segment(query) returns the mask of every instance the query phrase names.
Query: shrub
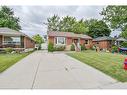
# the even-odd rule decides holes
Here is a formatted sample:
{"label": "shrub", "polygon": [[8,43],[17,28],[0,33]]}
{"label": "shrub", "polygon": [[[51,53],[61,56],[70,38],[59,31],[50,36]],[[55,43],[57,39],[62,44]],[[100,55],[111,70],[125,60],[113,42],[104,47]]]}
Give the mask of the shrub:
{"label": "shrub", "polygon": [[54,50],[54,48],[53,43],[49,42],[48,47],[48,52],[53,52]]}
{"label": "shrub", "polygon": [[81,51],[86,50],[86,48],[84,44],[79,46],[81,46]]}
{"label": "shrub", "polygon": [[73,43],[71,46],[71,51],[75,51],[75,47]]}
{"label": "shrub", "polygon": [[121,47],[127,48],[127,42],[123,42],[122,44],[121,42]]}
{"label": "shrub", "polygon": [[118,47],[116,46],[112,46],[112,52],[118,52]]}
{"label": "shrub", "polygon": [[56,45],[54,48],[55,51],[64,51],[65,50],[65,46],[63,45]]}
{"label": "shrub", "polygon": [[6,53],[10,53],[14,50],[13,49],[9,47],[10,48],[6,48],[4,49]]}

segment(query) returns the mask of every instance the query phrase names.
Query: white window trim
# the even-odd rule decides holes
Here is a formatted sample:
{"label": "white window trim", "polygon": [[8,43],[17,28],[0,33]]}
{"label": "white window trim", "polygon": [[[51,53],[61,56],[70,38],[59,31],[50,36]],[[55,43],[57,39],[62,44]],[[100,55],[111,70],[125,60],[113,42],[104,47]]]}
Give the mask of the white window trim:
{"label": "white window trim", "polygon": [[56,41],[57,39],[56,44],[57,45],[66,45],[66,38],[65,37],[61,37],[64,38],[64,44],[58,43],[58,38],[60,37],[56,37]]}

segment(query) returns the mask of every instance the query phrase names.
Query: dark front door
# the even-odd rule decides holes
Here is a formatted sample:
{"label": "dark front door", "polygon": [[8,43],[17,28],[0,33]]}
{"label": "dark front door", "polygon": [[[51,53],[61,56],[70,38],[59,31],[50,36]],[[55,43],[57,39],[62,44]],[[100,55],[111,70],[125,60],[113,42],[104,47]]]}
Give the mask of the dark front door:
{"label": "dark front door", "polygon": [[79,39],[74,39],[73,41],[76,46],[77,46],[78,40]]}

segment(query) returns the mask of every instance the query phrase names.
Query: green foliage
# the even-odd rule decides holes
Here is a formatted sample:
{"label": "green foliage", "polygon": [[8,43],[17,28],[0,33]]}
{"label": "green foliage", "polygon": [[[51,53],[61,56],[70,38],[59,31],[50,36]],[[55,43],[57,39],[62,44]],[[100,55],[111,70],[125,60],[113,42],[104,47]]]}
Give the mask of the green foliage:
{"label": "green foliage", "polygon": [[48,52],[53,52],[54,51],[54,47],[53,43],[49,42],[48,47]]}
{"label": "green foliage", "polygon": [[67,32],[82,33],[83,34],[87,32],[88,30],[88,28],[84,22],[83,19],[79,20],[78,21],[75,17],[67,16],[60,18],[59,16],[55,15],[47,19],[47,23],[48,22],[46,25],[48,26],[48,31],[58,31]]}
{"label": "green foliage", "polygon": [[118,47],[116,46],[112,46],[112,52],[118,52]]}
{"label": "green foliage", "polygon": [[49,22],[45,24],[48,26],[48,31],[58,31],[59,30],[60,18],[59,16],[55,15],[49,18],[47,18],[47,22]]}
{"label": "green foliage", "polygon": [[127,21],[127,6],[110,5],[111,6],[107,6],[106,9],[105,7],[101,13],[101,16],[102,14],[104,18],[102,19],[105,20],[108,24],[109,22],[109,26],[113,29],[121,28],[122,30],[126,28],[127,24],[126,25]]}
{"label": "green foliage", "polygon": [[9,47],[10,48],[6,48],[3,50],[7,53],[11,53],[13,50],[13,49]]}
{"label": "green foliage", "polygon": [[64,51],[65,50],[65,46],[63,45],[56,45],[54,48],[55,51]]}
{"label": "green foliage", "polygon": [[79,46],[81,46],[81,51],[86,50],[85,44]]}
{"label": "green foliage", "polygon": [[19,24],[19,18],[14,16],[14,14],[13,10],[6,6],[2,6],[0,9],[0,27],[7,27],[11,29],[18,30],[22,29],[21,28],[21,26]]}
{"label": "green foliage", "polygon": [[89,19],[91,20],[86,20],[85,22],[89,28],[89,32],[88,30],[86,34],[94,38],[104,36],[109,36],[111,32],[111,31],[107,25],[106,24],[106,23],[101,20],[93,19]]}
{"label": "green foliage", "polygon": [[73,43],[71,46],[71,51],[75,51],[75,47]]}
{"label": "green foliage", "polygon": [[44,39],[38,34],[36,35],[35,35],[32,37],[34,41],[38,44],[40,44],[44,43]]}
{"label": "green foliage", "polygon": [[120,36],[124,37],[122,38],[127,38],[127,29],[125,30],[122,32],[121,32]]}
{"label": "green foliage", "polygon": [[121,47],[127,48],[127,42],[123,42],[122,44],[121,42]]}

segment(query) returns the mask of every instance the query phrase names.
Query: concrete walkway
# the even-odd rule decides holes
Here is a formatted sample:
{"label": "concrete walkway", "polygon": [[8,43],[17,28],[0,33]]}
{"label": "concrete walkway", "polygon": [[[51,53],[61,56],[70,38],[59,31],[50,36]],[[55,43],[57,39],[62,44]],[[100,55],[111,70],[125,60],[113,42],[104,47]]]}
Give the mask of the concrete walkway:
{"label": "concrete walkway", "polygon": [[[120,86],[118,85],[122,83],[118,83],[118,82],[110,77],[91,67],[87,65],[82,63],[75,59],[70,57],[63,53],[48,53],[45,51],[36,51],[30,55],[24,58],[24,59],[20,61],[4,72],[0,74],[0,88],[22,88],[27,89],[25,88],[32,89],[75,89],[96,88],[116,88]],[[126,89],[127,87],[126,85],[126,87],[124,86]],[[116,86],[111,86],[114,85]]]}

